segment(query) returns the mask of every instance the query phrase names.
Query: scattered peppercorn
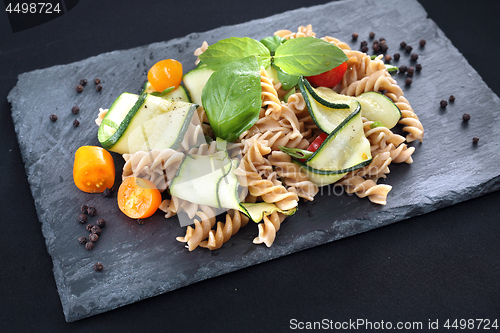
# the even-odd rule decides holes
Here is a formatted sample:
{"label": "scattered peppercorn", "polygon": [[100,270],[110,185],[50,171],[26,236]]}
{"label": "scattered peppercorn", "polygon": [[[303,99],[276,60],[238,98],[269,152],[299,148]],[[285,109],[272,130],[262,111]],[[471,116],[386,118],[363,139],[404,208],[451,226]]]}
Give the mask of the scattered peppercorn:
{"label": "scattered peppercorn", "polygon": [[95,216],[97,213],[97,211],[95,207],[88,207],[88,215],[91,216]]}
{"label": "scattered peppercorn", "polygon": [[379,40],[380,42],[384,42],[387,40],[383,37],[380,37]]}
{"label": "scattered peppercorn", "polygon": [[75,89],[77,93],[81,93],[83,90],[83,86],[81,85],[77,85],[75,88]]}
{"label": "scattered peppercorn", "polygon": [[412,61],[416,61],[418,58],[418,54],[416,53],[412,53],[410,57],[410,58]]}
{"label": "scattered peppercorn", "polygon": [[455,96],[454,95],[450,95],[449,100],[450,102],[454,102],[455,100]]}
{"label": "scattered peppercorn", "polygon": [[395,53],[393,56],[395,60],[399,60],[400,58],[400,54],[399,53]]}
{"label": "scattered peppercorn", "polygon": [[387,44],[383,43],[381,43],[380,48],[383,53],[387,52],[389,47],[388,46]]}
{"label": "scattered peppercorn", "polygon": [[444,99],[440,101],[440,107],[443,108],[447,107],[448,104],[446,100],[445,101]]}
{"label": "scattered peppercorn", "polygon": [[407,70],[407,75],[409,76],[413,76],[415,70],[414,67],[409,67]]}
{"label": "scattered peppercorn", "polygon": [[81,244],[86,244],[87,242],[87,238],[83,236],[82,236],[78,238],[78,242]]}
{"label": "scattered peppercorn", "polygon": [[370,38],[374,38],[375,37],[375,33],[374,32],[370,32],[369,35]]}
{"label": "scattered peppercorn", "polygon": [[352,35],[352,39],[355,40],[357,40],[359,36],[359,34],[357,33],[353,33]]}
{"label": "scattered peppercorn", "polygon": [[380,49],[380,45],[378,43],[374,43],[372,47],[374,52],[378,52]]}
{"label": "scattered peppercorn", "polygon": [[94,242],[94,243],[98,241],[98,237],[99,238],[97,234],[93,233],[92,232],[89,236],[89,241]]}
{"label": "scattered peppercorn", "polygon": [[96,225],[97,226],[93,226],[91,230],[91,232],[95,234],[100,235],[102,231],[100,227]]}
{"label": "scattered peppercorn", "polygon": [[87,80],[85,79],[81,79],[79,82],[81,86],[85,86],[87,84]]}
{"label": "scattered peppercorn", "polygon": [[79,214],[78,217],[78,222],[82,224],[86,223],[87,221],[87,215],[86,215],[82,213],[83,214]]}
{"label": "scattered peppercorn", "polygon": [[109,188],[106,188],[102,193],[103,196],[107,198],[110,198],[112,194],[113,190]]}
{"label": "scattered peppercorn", "polygon": [[405,46],[405,51],[406,53],[410,53],[412,50],[412,46],[408,45]]}
{"label": "scattered peppercorn", "polygon": [[80,110],[78,106],[74,105],[76,106],[74,106],[71,108],[71,112],[74,114],[78,114]]}
{"label": "scattered peppercorn", "polygon": [[92,224],[88,224],[86,227],[86,230],[90,232],[91,232],[93,225]]}
{"label": "scattered peppercorn", "polygon": [[99,272],[103,270],[103,268],[104,268],[102,263],[98,262],[99,263],[95,263],[93,267],[93,269],[97,272]]}
{"label": "scattered peppercorn", "polygon": [[84,204],[85,205],[82,205],[80,209],[83,214],[87,214],[88,212],[88,206]]}
{"label": "scattered peppercorn", "polygon": [[362,52],[367,53],[368,51],[369,50],[367,46],[362,46],[361,49]]}
{"label": "scattered peppercorn", "polygon": [[76,127],[78,127],[80,123],[76,118],[73,122],[73,126]]}
{"label": "scattered peppercorn", "polygon": [[367,41],[362,41],[360,44],[361,48],[363,46],[367,46],[368,45]]}
{"label": "scattered peppercorn", "polygon": [[406,73],[407,69],[407,66],[405,65],[401,65],[399,68],[399,72],[403,74]]}
{"label": "scattered peppercorn", "polygon": [[470,114],[466,113],[464,114],[463,115],[462,119],[464,122],[468,122],[471,118]]}
{"label": "scattered peppercorn", "polygon": [[100,219],[98,220],[97,221],[97,226],[100,228],[104,228],[106,225],[106,221],[103,220],[105,219]]}
{"label": "scattered peppercorn", "polygon": [[402,41],[400,44],[400,47],[404,49],[406,46],[407,45],[406,42]]}
{"label": "scattered peppercorn", "polygon": [[426,45],[426,40],[425,39],[421,39],[419,42],[420,46],[422,46],[422,47]]}
{"label": "scattered peppercorn", "polygon": [[415,69],[416,71],[420,72],[422,69],[422,65],[420,64],[416,64]]}
{"label": "scattered peppercorn", "polygon": [[97,85],[101,83],[99,82],[101,82],[99,78],[95,78],[94,81],[94,83]]}
{"label": "scattered peppercorn", "polygon": [[385,59],[386,62],[390,62],[392,59],[393,58],[389,55],[387,55],[386,54]]}
{"label": "scattered peppercorn", "polygon": [[101,84],[97,84],[95,88],[96,90],[96,91],[100,92],[102,89],[102,85]]}
{"label": "scattered peppercorn", "polygon": [[407,79],[406,77],[405,84],[409,86],[410,85],[412,84],[412,78],[408,77]]}
{"label": "scattered peppercorn", "polygon": [[472,141],[473,141],[474,144],[477,144],[479,142],[479,138],[477,137],[473,137]]}
{"label": "scattered peppercorn", "polygon": [[54,122],[57,121],[58,117],[56,114],[51,114],[49,117],[50,121]]}
{"label": "scattered peppercorn", "polygon": [[94,243],[90,241],[89,241],[85,244],[85,248],[90,251],[91,250],[94,248]]}

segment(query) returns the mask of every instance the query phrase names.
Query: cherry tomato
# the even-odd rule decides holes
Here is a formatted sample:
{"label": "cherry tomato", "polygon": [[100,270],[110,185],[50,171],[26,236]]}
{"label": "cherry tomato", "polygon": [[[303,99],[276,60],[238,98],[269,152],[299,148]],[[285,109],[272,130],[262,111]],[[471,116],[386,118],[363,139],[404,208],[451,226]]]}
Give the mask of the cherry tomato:
{"label": "cherry tomato", "polygon": [[113,158],[110,153],[101,147],[93,146],[82,146],[76,151],[75,155],[73,171],[74,184],[81,190],[88,193],[102,193],[106,188],[110,188],[113,186],[115,178],[115,170]]}
{"label": "cherry tomato", "polygon": [[343,76],[347,69],[347,63],[345,62],[340,65],[328,71],[318,75],[312,76],[307,77],[308,80],[318,86],[333,88],[341,81]]}
{"label": "cherry tomato", "polygon": [[159,207],[162,200],[160,192],[151,181],[145,179],[134,177],[128,177],[123,181],[118,190],[117,198],[119,209],[127,216],[134,219],[141,219],[149,217],[155,213]]}
{"label": "cherry tomato", "polygon": [[180,85],[182,78],[183,72],[182,65],[179,61],[172,59],[166,59],[158,62],[149,69],[148,76],[148,80],[153,88],[157,91],[161,92],[168,88],[173,86],[176,88]]}

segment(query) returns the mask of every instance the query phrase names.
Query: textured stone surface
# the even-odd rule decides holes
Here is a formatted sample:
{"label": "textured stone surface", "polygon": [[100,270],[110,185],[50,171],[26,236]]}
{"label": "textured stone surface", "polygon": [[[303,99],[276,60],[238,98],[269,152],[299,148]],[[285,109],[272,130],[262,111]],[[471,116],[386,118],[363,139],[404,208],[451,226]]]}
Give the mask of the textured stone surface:
{"label": "textured stone surface", "polygon": [[[328,242],[393,223],[493,191],[500,187],[499,169],[500,156],[497,152],[500,125],[499,100],[435,24],[416,1],[377,0],[335,2],[325,5],[302,9],[238,25],[190,35],[183,38],[132,49],[107,53],[75,63],[43,69],[20,75],[16,86],[9,95],[14,122],[47,248],[53,259],[55,279],[66,319],[73,321],[210,278]],[[160,213],[140,225],[119,214],[115,200],[80,192],[72,182],[73,155],[79,146],[89,144],[97,145],[95,118],[99,107],[108,107],[122,91],[137,92],[145,79],[147,69],[159,59],[174,58],[181,60],[186,71],[194,67],[193,51],[205,40],[210,44],[222,38],[233,36],[248,36],[260,39],[279,29],[297,30],[298,25],[312,24],[318,36],[331,35],[349,43],[353,49],[359,49],[360,40],[368,40],[369,31],[377,32],[376,38],[385,37],[390,48],[388,53],[401,52],[402,58],[393,65],[414,65],[398,45],[403,40],[413,46],[424,69],[415,75],[411,87],[404,87],[405,75],[394,75],[426,128],[424,143],[412,143],[417,148],[412,165],[393,165],[386,183],[393,185],[386,206],[377,206],[364,199],[334,192],[328,187],[311,203],[301,203],[299,211],[282,225],[272,248],[251,244],[257,232],[256,225],[248,225],[219,250],[211,252],[203,250],[189,252],[174,238],[185,234],[176,219],[165,220]],[[89,236],[84,226],[76,221],[82,203],[97,207],[98,215],[88,220],[94,224],[98,218],[104,218],[107,223],[93,251],[86,251],[77,241],[78,236]],[[457,99],[443,110],[438,101],[448,98],[452,93]],[[83,77],[90,82],[79,95],[74,88]],[[101,78],[103,91],[95,92],[93,77]],[[103,262],[104,270],[98,273],[92,269],[95,262]],[[473,116],[467,125],[460,119],[465,111]],[[114,155],[118,173],[123,163],[120,156]],[[81,112],[76,116],[70,112],[73,105],[79,105]],[[56,113],[60,118],[53,124],[49,119],[50,113]],[[418,41],[423,38],[427,40],[426,48],[419,48]],[[356,43],[351,40],[352,31],[361,35]],[[472,136],[481,137],[478,145],[472,145]],[[81,120],[78,128],[72,126],[74,118]]]}

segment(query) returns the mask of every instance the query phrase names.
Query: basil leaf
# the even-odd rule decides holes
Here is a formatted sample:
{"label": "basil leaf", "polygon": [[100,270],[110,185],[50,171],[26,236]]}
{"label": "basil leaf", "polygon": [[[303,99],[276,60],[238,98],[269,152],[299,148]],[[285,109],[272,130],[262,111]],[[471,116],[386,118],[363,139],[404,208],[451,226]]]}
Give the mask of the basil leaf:
{"label": "basil leaf", "polygon": [[263,38],[259,41],[270,50],[271,55],[275,55],[274,54],[278,46],[282,44],[287,41],[285,38],[278,36],[271,36]]}
{"label": "basil leaf", "polygon": [[310,76],[320,74],[336,67],[348,60],[346,55],[341,49],[334,45],[321,39],[312,37],[304,37],[289,40],[277,48],[274,58],[274,63],[282,70],[290,75],[297,76]]}
{"label": "basil leaf", "polygon": [[215,71],[227,64],[233,61],[250,56],[256,56],[259,66],[266,68],[270,65],[271,58],[269,49],[257,40],[246,37],[241,38],[235,37],[231,37],[226,39],[221,40],[214,44],[209,46],[198,58],[211,69]]}
{"label": "basil leaf", "polygon": [[301,77],[297,76],[293,76],[286,73],[276,66],[274,66],[276,70],[278,79],[281,83],[284,90],[289,90],[296,86],[297,86],[299,78]]}
{"label": "basil leaf", "polygon": [[250,56],[245,58],[239,59],[227,64],[212,74],[203,89],[201,99],[211,126],[216,136],[231,142],[237,139],[240,134],[252,126],[258,120],[261,106],[261,95],[262,89],[260,83],[259,65],[256,56]]}

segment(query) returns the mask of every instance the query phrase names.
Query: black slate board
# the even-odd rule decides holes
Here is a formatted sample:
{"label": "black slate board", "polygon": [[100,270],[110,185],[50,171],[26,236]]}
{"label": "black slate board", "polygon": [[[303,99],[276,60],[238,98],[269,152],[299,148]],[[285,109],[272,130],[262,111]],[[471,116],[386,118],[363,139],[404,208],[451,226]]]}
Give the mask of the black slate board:
{"label": "black slate board", "polygon": [[[230,27],[224,27],[203,33],[194,33],[183,38],[129,50],[112,52],[75,63],[22,74],[8,98],[12,105],[12,114],[32,191],[48,250],[53,259],[54,273],[66,320],[73,321],[172,290],[189,284],[331,241],[392,223],[499,189],[498,157],[496,150],[499,134],[499,100],[416,2],[366,1],[343,1],[294,11]],[[233,36],[248,36],[260,39],[281,28],[292,29],[311,23],[318,36],[331,35],[350,43],[354,49],[359,49],[359,42],[351,43],[350,34],[355,31],[366,37],[371,30],[386,38],[392,54],[401,40],[411,44],[420,55],[423,71],[415,76],[411,88],[403,89],[426,129],[424,144],[415,143],[414,164],[393,166],[387,182],[393,186],[386,206],[377,206],[354,196],[325,193],[313,202],[301,205],[299,212],[284,223],[273,246],[268,248],[251,244],[258,230],[254,225],[247,226],[219,250],[212,252],[202,250],[189,253],[174,237],[184,234],[176,219],[166,220],[159,214],[140,225],[123,217],[118,211],[115,201],[77,191],[72,181],[72,163],[75,150],[83,144],[97,144],[96,129],[93,121],[99,107],[108,107],[120,92],[138,92],[149,66],[158,60],[169,57],[181,60],[186,71],[194,67],[192,52],[205,39],[210,44],[222,38]],[[108,224],[94,250],[86,251],[76,241],[77,237],[88,234],[75,220],[81,203],[93,204]],[[97,76],[101,78],[104,88],[101,93],[95,92],[91,82],[80,95],[73,90],[80,78],[92,79]],[[453,93],[458,99],[446,109],[440,109],[439,101]],[[106,270],[96,274],[91,267],[97,260],[104,264]],[[471,113],[473,120],[466,125],[461,122],[463,112]],[[75,103],[83,110],[77,117],[69,111]],[[407,54],[394,65],[411,64]],[[57,112],[60,120],[51,124],[48,115]],[[420,38],[428,40],[424,49],[416,47]],[[480,136],[480,143],[476,146],[471,143],[472,136]],[[82,123],[77,129],[72,126],[75,117]],[[394,75],[403,86],[405,76]],[[117,166],[122,163],[119,156],[114,155]]]}

